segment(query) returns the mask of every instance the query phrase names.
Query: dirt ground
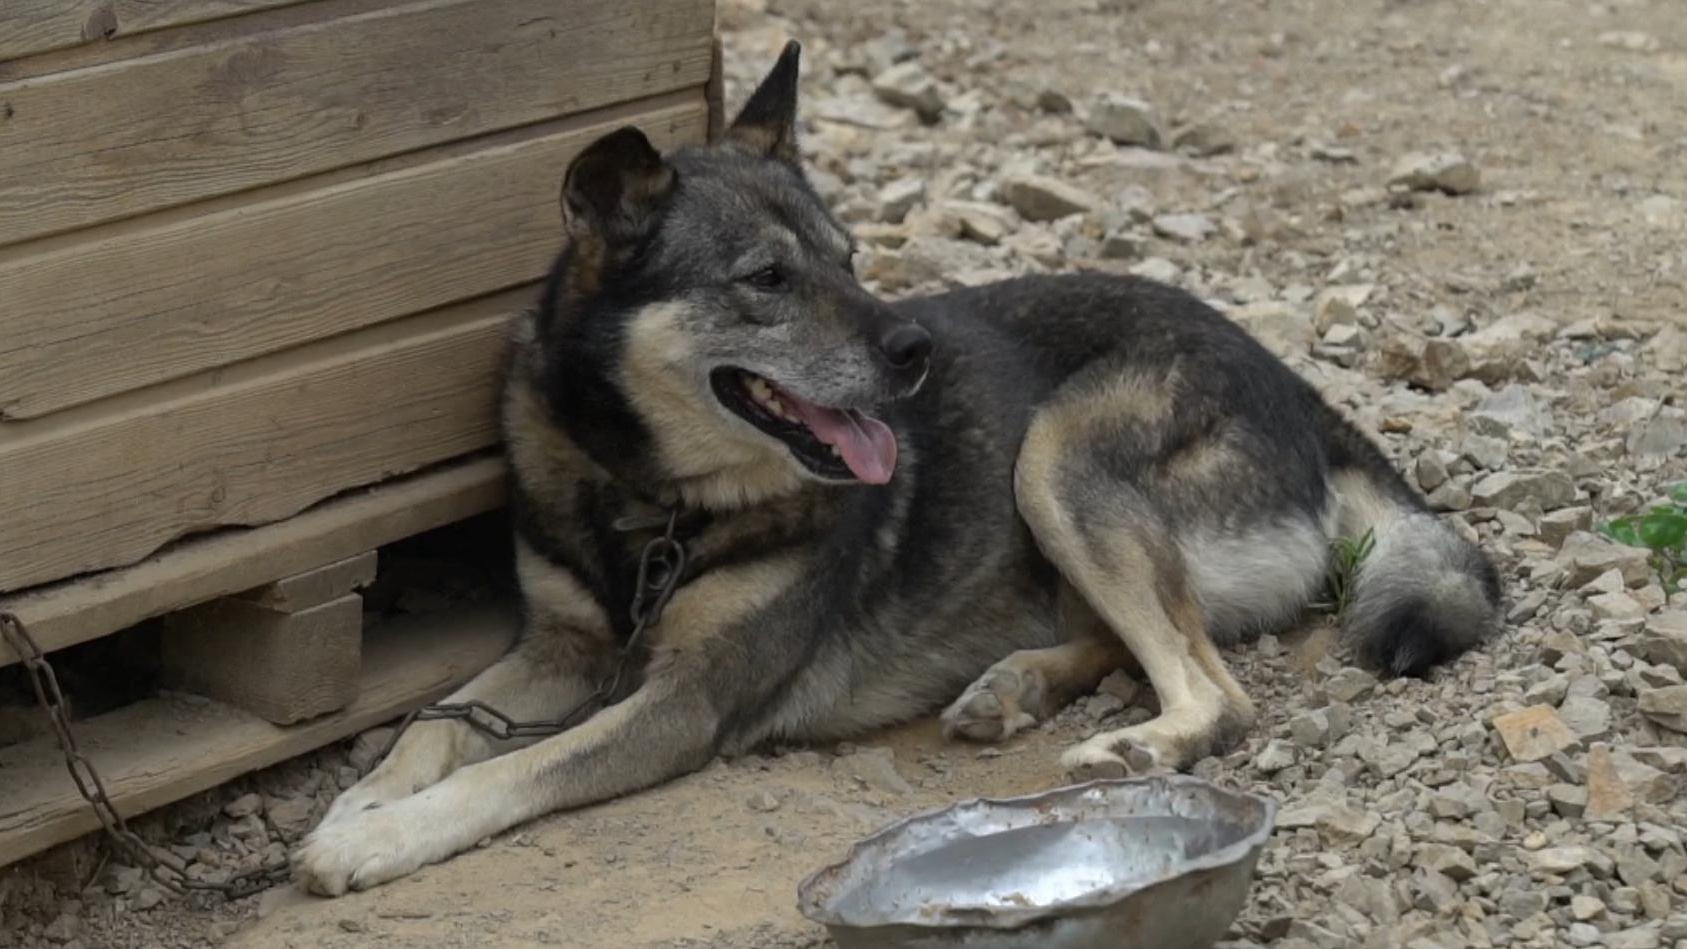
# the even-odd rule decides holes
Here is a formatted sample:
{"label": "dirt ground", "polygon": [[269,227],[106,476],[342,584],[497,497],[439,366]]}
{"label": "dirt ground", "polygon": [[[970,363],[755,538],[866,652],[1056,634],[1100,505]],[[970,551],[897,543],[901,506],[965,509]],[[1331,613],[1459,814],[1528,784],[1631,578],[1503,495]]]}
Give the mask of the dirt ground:
{"label": "dirt ground", "polygon": [[[1615,320],[1687,327],[1687,20],[1680,0],[889,0],[722,0],[730,109],[788,35],[804,41],[808,104],[812,143],[825,190],[883,253],[867,270],[890,294],[923,282],[887,266],[904,239],[881,206],[884,186],[909,175],[926,181],[928,203],[944,192],[987,201],[991,182],[1023,164],[1078,184],[1111,203],[1139,185],[1158,212],[1199,213],[1222,223],[1212,238],[1188,241],[1140,221],[1143,241],[1113,266],[1162,257],[1204,290],[1245,303],[1252,280],[1289,299],[1297,286],[1374,284],[1384,289],[1376,335],[1536,313],[1558,326]],[[462,856],[376,890],[328,902],[285,889],[204,916],[170,903],[100,932],[133,944],[214,942],[233,947],[813,945],[826,937],[794,910],[797,883],[880,823],[959,798],[1024,793],[1059,783],[1058,751],[1098,728],[1097,709],[1081,707],[997,750],[946,744],[929,721],[841,748],[799,750],[731,762],[627,799],[540,820]],[[1234,146],[1207,156],[1117,149],[1085,130],[1082,113],[1103,92],[1151,102],[1166,129],[1206,121]],[[1231,657],[1268,718],[1225,767],[1243,767],[1312,696],[1319,639],[1268,662],[1246,648]],[[1460,405],[1449,397],[1395,394],[1349,404],[1361,421],[1420,430],[1394,452],[1450,443]],[[1481,185],[1463,196],[1385,190],[1394,165],[1409,153],[1457,150],[1480,169]],[[866,78],[898,60],[917,61],[936,82],[947,109],[930,125],[874,99]],[[1115,226],[1100,212],[1093,235],[1061,230],[1036,266],[1058,270],[1077,264]],[[1456,689],[1376,690],[1375,729],[1400,695],[1445,718]],[[1463,674],[1493,685],[1495,667],[1533,648],[1511,632]],[[1662,942],[1687,896],[1665,876]],[[1276,889],[1257,892],[1253,919],[1288,914]],[[1541,927],[1516,935],[1516,944],[1539,944],[1557,931]],[[1495,914],[1505,897],[1485,890],[1473,902]],[[1549,358],[1544,388],[1569,387]],[[1308,941],[1331,932],[1358,941],[1353,930],[1298,930]],[[993,258],[961,263],[985,270],[1018,265]],[[1263,790],[1277,786],[1267,768],[1250,777]],[[1267,927],[1243,933],[1263,941],[1284,935]],[[1669,401],[1666,374],[1647,392]],[[1504,558],[1509,580],[1521,577],[1516,558]],[[1376,377],[1374,362],[1359,359],[1356,372]],[[1678,453],[1662,471],[1681,471]]]}

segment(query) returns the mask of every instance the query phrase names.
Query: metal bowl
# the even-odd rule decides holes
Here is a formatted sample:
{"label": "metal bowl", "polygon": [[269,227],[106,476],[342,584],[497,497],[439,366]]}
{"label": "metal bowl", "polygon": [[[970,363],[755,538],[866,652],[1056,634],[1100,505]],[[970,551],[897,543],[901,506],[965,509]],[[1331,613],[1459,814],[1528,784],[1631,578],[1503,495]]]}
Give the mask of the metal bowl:
{"label": "metal bowl", "polygon": [[798,888],[798,910],[826,926],[841,949],[870,947],[1093,947],[1109,949],[1205,949],[1221,939],[1243,905],[1260,854],[1274,824],[1276,803],[1268,797],[1226,790],[1194,777],[1172,775],[1096,781],[1024,797],[965,801],[891,824],[856,844],[844,861],[812,873]]}

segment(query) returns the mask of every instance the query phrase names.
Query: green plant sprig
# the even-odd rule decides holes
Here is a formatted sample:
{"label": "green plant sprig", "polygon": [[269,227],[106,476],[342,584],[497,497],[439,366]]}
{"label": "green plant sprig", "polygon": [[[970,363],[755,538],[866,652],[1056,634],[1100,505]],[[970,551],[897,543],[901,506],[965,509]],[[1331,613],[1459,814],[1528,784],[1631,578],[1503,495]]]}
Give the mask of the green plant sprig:
{"label": "green plant sprig", "polygon": [[1600,532],[1623,544],[1650,550],[1649,560],[1666,594],[1673,596],[1687,583],[1687,481],[1671,487],[1668,494],[1671,503],[1653,505],[1644,513],[1617,518],[1600,525]]}
{"label": "green plant sprig", "polygon": [[1355,595],[1360,568],[1375,546],[1374,530],[1367,530],[1359,538],[1337,537],[1331,541],[1324,596],[1312,604],[1312,609],[1329,614],[1339,619],[1345,615]]}

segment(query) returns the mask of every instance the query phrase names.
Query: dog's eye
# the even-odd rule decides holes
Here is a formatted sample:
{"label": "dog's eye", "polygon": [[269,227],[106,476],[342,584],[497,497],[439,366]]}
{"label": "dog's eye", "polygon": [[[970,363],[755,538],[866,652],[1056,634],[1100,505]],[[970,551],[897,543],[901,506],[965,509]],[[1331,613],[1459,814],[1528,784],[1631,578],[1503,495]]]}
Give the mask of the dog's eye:
{"label": "dog's eye", "polygon": [[747,283],[758,290],[769,291],[777,291],[786,288],[786,279],[778,267],[770,266],[750,274],[743,279]]}

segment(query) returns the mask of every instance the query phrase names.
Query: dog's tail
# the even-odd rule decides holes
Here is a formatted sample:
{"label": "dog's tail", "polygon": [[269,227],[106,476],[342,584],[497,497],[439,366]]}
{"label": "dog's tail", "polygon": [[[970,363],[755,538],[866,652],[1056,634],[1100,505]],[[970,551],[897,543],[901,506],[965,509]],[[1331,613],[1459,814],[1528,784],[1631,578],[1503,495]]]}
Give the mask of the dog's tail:
{"label": "dog's tail", "polygon": [[1434,515],[1376,445],[1331,408],[1325,429],[1332,487],[1338,496],[1337,534],[1356,543],[1369,534],[1372,546],[1360,563],[1343,623],[1343,632],[1365,665],[1387,675],[1419,675],[1475,646],[1498,628],[1502,593],[1497,569],[1481,550]]}

